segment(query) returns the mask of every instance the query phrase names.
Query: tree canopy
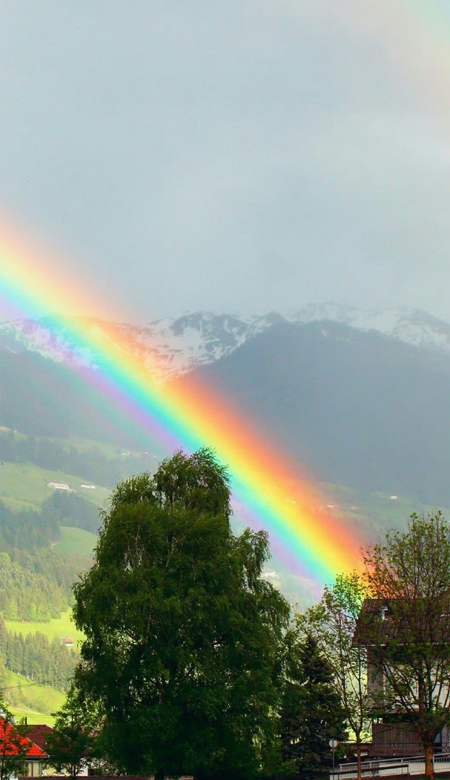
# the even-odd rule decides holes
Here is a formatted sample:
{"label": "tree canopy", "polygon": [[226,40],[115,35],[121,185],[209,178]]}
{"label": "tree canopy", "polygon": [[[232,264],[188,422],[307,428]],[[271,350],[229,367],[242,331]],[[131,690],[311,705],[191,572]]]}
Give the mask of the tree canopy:
{"label": "tree canopy", "polygon": [[84,770],[84,765],[95,757],[97,722],[95,709],[91,708],[92,702],[87,706],[75,688],[70,687],[64,706],[55,714],[53,730],[47,738],[45,748],[50,757],[49,764],[59,772],[63,770],[74,780]]}
{"label": "tree canopy", "polygon": [[361,777],[361,746],[364,736],[368,729],[373,711],[368,691],[367,678],[367,652],[364,646],[354,641],[361,609],[366,592],[364,582],[358,574],[356,572],[346,575],[339,575],[333,585],[325,587],[320,604],[309,609],[305,615],[298,618],[299,627],[308,635],[312,635],[316,640],[332,672],[330,680],[331,686],[341,703],[349,727],[354,736],[356,746],[358,770],[358,777]]}
{"label": "tree canopy", "polygon": [[433,756],[435,739],[444,726],[448,725],[450,718],[450,525],[441,512],[422,517],[412,515],[406,532],[390,531],[384,539],[367,551],[365,556],[367,589],[369,598],[361,614],[358,636],[359,643],[367,648],[371,664],[378,677],[378,693],[373,704],[383,718],[408,722],[422,741],[426,758],[425,771],[427,777],[433,775]]}
{"label": "tree canopy", "polygon": [[201,450],[190,457],[180,452],[163,462],[154,477],[144,474],[121,483],[113,494],[110,511],[105,516],[93,567],[75,587],[74,622],[86,633],[76,684],[99,702],[111,759],[129,773],[154,773],[158,776],[191,772],[198,778],[249,778],[257,774],[258,746],[270,725],[271,709],[276,703],[281,671],[281,642],[290,612],[284,598],[261,577],[262,567],[269,554],[267,534],[248,530],[236,538],[230,529],[230,493],[228,473],[209,450]]}

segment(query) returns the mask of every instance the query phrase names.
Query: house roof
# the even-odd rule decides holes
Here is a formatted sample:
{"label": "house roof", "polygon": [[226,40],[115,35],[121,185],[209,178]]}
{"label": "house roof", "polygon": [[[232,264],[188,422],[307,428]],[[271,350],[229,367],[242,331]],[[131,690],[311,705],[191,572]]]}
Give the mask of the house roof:
{"label": "house roof", "polygon": [[40,748],[45,751],[45,744],[48,736],[53,733],[53,730],[48,726],[44,724],[38,724],[30,727],[27,732],[27,738],[36,745]]}
{"label": "house roof", "polygon": [[[26,758],[46,758],[46,754],[40,747],[27,737],[23,736],[19,736],[17,730],[3,718],[0,718],[0,740],[6,747],[1,751],[10,756],[18,755],[19,751],[19,745],[26,750]],[[11,740],[11,744],[7,743]]]}
{"label": "house roof", "polygon": [[354,644],[360,644],[373,647],[389,645],[405,646],[409,644],[418,644],[425,636],[427,642],[433,644],[450,644],[450,594],[444,591],[440,596],[390,599],[365,599],[361,607],[353,640]]}

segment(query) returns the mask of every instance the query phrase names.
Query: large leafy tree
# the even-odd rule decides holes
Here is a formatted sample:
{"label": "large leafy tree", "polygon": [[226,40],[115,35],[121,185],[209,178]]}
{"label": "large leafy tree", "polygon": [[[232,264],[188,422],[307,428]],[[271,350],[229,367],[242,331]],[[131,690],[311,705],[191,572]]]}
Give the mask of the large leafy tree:
{"label": "large leafy tree", "polygon": [[425,774],[430,778],[433,774],[433,760],[434,742],[439,733],[450,721],[450,524],[439,511],[425,517],[412,516],[406,532],[389,532],[385,539],[367,551],[365,558],[367,572],[366,577],[369,597],[362,610],[357,638],[359,644],[366,647],[377,683],[377,693],[374,704],[386,720],[408,722],[422,741],[425,755]]}
{"label": "large leafy tree", "polygon": [[180,452],[163,462],[155,476],[142,475],[122,483],[113,494],[110,511],[105,515],[93,567],[75,588],[75,622],[86,634],[77,680],[80,687],[99,702],[104,721],[104,737],[108,742],[110,758],[130,773],[155,773],[157,777],[193,772],[197,778],[252,777],[257,771],[258,747],[270,725],[271,707],[275,704],[280,671],[281,640],[290,612],[284,598],[260,576],[269,552],[266,533],[246,531],[236,538],[229,527],[230,497],[228,475],[209,450],[201,450],[190,457]]}
{"label": "large leafy tree", "polygon": [[329,662],[321,651],[317,640],[310,634],[299,641],[298,632],[293,632],[292,639],[288,644],[280,723],[281,730],[282,757],[285,764],[290,765],[303,780],[315,780],[328,777],[331,765],[330,739],[343,740],[346,736],[346,721],[345,714],[340,698],[333,684],[333,670]]}

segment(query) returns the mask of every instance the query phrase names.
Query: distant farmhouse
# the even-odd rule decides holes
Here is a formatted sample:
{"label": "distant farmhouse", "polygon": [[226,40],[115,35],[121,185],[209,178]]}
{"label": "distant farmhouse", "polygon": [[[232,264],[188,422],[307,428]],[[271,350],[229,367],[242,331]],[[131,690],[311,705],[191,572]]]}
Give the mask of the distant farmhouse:
{"label": "distant farmhouse", "polygon": [[68,492],[74,492],[74,491],[72,487],[69,483],[63,482],[48,482],[46,487],[56,490]]}

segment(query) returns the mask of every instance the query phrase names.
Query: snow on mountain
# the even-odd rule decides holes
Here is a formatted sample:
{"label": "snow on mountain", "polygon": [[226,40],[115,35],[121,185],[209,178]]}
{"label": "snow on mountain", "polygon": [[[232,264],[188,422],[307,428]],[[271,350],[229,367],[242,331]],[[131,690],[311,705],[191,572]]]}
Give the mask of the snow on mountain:
{"label": "snow on mountain", "polygon": [[144,349],[154,348],[165,365],[164,376],[183,374],[199,366],[214,362],[236,350],[247,341],[268,329],[278,322],[283,322],[281,315],[273,314],[243,318],[231,315],[218,315],[203,312],[187,313],[177,319],[167,318],[152,322],[143,330],[139,340]]}
{"label": "snow on mountain", "polygon": [[[163,381],[191,371],[200,366],[212,363],[230,354],[261,333],[277,325],[289,322],[300,325],[324,320],[344,323],[360,331],[376,331],[384,335],[419,347],[437,349],[450,353],[450,325],[420,310],[400,308],[383,310],[366,310],[329,303],[309,306],[283,316],[276,313],[243,317],[226,314],[221,315],[205,312],[186,313],[179,317],[156,320],[142,326],[120,323],[108,323],[92,318],[83,320],[83,330],[93,334],[96,339],[139,357],[156,381]],[[95,367],[97,358],[94,348],[80,346],[80,341],[73,337],[71,327],[61,328],[55,333],[49,320],[43,318],[38,321],[24,320],[0,324],[0,350],[16,351],[31,350],[58,362]]]}
{"label": "snow on mountain", "polygon": [[[230,315],[218,315],[202,312],[184,314],[177,318],[168,318],[154,321],[143,327],[120,323],[108,323],[90,318],[83,321],[83,329],[89,343],[89,332],[95,333],[96,340],[113,343],[119,348],[139,357],[157,382],[189,372],[199,366],[216,361],[242,346],[247,341],[284,319],[279,315],[273,314],[243,318]],[[80,342],[72,336],[70,327],[60,329],[55,333],[49,322],[44,318],[38,321],[24,320],[0,324],[0,349],[33,351],[58,362],[95,366],[97,357],[93,349],[80,346]]]}
{"label": "snow on mountain", "polygon": [[387,336],[418,347],[444,350],[450,353],[450,324],[432,316],[423,311],[410,308],[396,308],[381,310],[368,310],[344,306],[333,303],[326,303],[317,305],[310,304],[296,312],[292,312],[284,317],[289,321],[299,323],[306,323],[327,320],[344,323],[356,329],[363,331],[375,331]]}

